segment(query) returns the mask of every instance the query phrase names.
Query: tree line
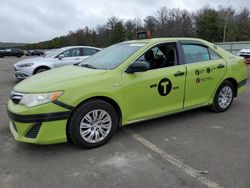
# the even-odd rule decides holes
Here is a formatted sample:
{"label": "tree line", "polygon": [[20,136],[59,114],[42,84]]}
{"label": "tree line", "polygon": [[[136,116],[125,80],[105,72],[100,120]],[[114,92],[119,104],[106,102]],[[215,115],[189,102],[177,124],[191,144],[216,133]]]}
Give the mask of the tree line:
{"label": "tree line", "polygon": [[216,9],[208,7],[203,8],[197,11],[192,11],[183,10],[178,8],[170,9],[166,7],[162,7],[156,11],[155,15],[149,15],[143,19],[137,18],[125,20],[122,20],[116,17],[112,17],[107,20],[105,24],[99,25],[94,29],[88,27],[88,26],[74,31],[70,31],[67,35],[59,37],[46,41],[27,45],[26,48],[31,49],[47,49],[56,48],[73,45],[87,45],[99,47],[105,47],[118,42],[135,39],[138,31],[146,30],[151,32],[153,37],[195,37],[204,39],[211,42],[234,41],[250,41],[250,12],[247,7],[240,10],[236,10],[231,7],[221,7],[221,6]]}

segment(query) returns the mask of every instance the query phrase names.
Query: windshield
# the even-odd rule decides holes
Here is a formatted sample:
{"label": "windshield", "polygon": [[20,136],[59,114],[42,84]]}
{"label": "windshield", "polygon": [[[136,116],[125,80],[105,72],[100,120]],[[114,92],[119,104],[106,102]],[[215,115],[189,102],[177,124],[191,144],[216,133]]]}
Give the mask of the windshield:
{"label": "windshield", "polygon": [[84,66],[89,68],[94,67],[97,69],[104,69],[108,70],[113,69],[119,66],[133,54],[145,45],[145,43],[128,43],[124,42],[126,43],[121,43],[113,45],[105,49],[86,59],[79,64],[79,66]]}
{"label": "windshield", "polygon": [[62,49],[55,49],[50,51],[43,57],[49,58],[53,57],[58,54],[61,50]]}

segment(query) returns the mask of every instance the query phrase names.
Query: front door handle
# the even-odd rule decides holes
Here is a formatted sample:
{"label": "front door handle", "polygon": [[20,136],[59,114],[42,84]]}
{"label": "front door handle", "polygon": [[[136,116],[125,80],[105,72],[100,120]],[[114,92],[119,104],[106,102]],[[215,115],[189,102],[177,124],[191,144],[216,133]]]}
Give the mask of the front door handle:
{"label": "front door handle", "polygon": [[80,58],[74,58],[74,60],[80,60]]}
{"label": "front door handle", "polygon": [[225,65],[221,64],[220,63],[217,67],[217,69],[220,69],[225,67]]}
{"label": "front door handle", "polygon": [[181,71],[177,71],[174,75],[175,77],[184,75],[185,73]]}

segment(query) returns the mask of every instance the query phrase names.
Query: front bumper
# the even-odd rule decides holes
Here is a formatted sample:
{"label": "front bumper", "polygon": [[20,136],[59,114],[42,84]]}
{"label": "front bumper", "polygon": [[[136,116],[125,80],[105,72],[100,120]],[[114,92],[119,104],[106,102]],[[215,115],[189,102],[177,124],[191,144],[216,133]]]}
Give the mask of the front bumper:
{"label": "front bumper", "polygon": [[[11,132],[16,140],[22,142],[37,144],[49,144],[62,143],[67,141],[66,130],[67,120],[69,116],[71,111],[65,111],[65,108],[60,107],[55,104],[51,103],[31,108],[28,108],[22,105],[15,104],[10,100],[7,105],[8,113],[11,120],[9,125]],[[39,111],[41,113],[36,113]],[[50,112],[47,111],[50,110]]]}
{"label": "front bumper", "polygon": [[24,79],[29,77],[33,75],[33,68],[29,67],[30,68],[19,68],[15,66],[13,66],[13,73],[15,78],[20,79]]}

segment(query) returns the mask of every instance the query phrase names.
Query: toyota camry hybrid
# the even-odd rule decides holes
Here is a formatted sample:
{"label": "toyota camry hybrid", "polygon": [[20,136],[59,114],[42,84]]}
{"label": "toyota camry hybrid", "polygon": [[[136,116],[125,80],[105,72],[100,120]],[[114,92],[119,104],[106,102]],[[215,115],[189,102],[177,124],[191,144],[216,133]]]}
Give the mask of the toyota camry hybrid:
{"label": "toyota camry hybrid", "polygon": [[108,141],[118,127],[137,122],[204,106],[209,106],[214,112],[224,112],[230,107],[234,98],[246,90],[247,74],[247,69],[242,57],[237,57],[210,43],[203,40],[190,38],[157,38],[129,41],[113,45],[101,51],[79,63],[47,71],[36,75],[21,82],[14,87],[7,105],[7,109],[10,120],[10,129],[16,140],[23,142],[38,144],[51,144],[65,142],[69,140],[79,147],[90,148],[102,145]]}

